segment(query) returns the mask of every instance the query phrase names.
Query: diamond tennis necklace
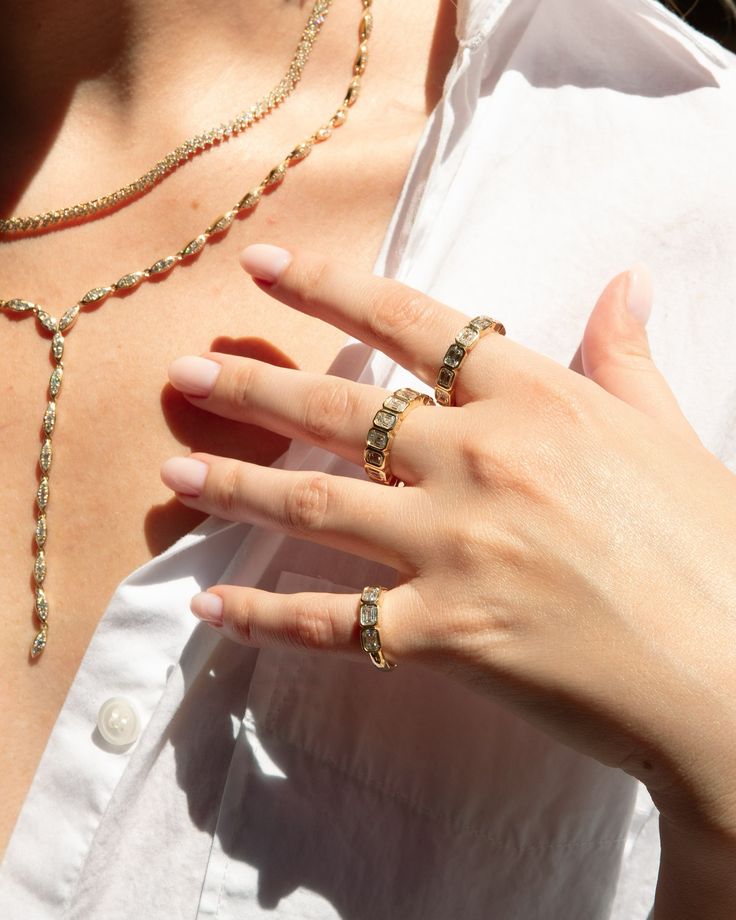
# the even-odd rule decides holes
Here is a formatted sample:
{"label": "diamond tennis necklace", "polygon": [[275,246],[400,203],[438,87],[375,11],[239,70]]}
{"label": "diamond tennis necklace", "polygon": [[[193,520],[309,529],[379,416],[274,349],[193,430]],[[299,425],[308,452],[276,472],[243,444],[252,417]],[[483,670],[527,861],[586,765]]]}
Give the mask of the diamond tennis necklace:
{"label": "diamond tennis necklace", "polygon": [[317,0],[308,19],[286,74],[272,90],[257,103],[228,122],[185,140],[136,180],[110,193],[73,206],[29,216],[15,216],[0,219],[0,233],[18,234],[41,230],[60,224],[64,225],[97,214],[103,214],[131,199],[139,196],[153,188],[185,162],[217,142],[221,142],[248,129],[283,102],[292,92],[300,80],[311,51],[333,0]]}
{"label": "diamond tennis necklace", "polygon": [[[57,319],[38,304],[19,298],[0,300],[0,311],[34,314],[38,321],[41,334],[51,335],[51,355],[54,365],[48,385],[48,400],[41,425],[40,479],[36,494],[37,514],[35,531],[36,555],[33,571],[35,587],[35,613],[40,625],[30,647],[30,658],[38,657],[47,646],[49,626],[49,603],[44,586],[47,573],[46,548],[48,536],[47,510],[50,498],[50,476],[53,450],[52,437],[57,421],[57,404],[66,370],[63,361],[65,338],[84,309],[124,291],[130,291],[149,279],[167,274],[180,263],[193,257],[206,247],[211,238],[225,233],[239,214],[250,212],[258,205],[265,190],[278,185],[283,181],[289,168],[305,158],[314,145],[331,137],[334,129],[345,122],[349,109],[359,97],[362,76],[366,68],[368,49],[367,44],[372,28],[372,0],[361,0],[358,50],[352,66],[352,77],[342,102],[328,121],[295,147],[229,210],[217,218],[202,232],[188,242],[175,254],[159,258],[148,268],[126,274],[113,283],[93,288]],[[332,0],[318,0],[314,10],[321,6],[323,15]]]}

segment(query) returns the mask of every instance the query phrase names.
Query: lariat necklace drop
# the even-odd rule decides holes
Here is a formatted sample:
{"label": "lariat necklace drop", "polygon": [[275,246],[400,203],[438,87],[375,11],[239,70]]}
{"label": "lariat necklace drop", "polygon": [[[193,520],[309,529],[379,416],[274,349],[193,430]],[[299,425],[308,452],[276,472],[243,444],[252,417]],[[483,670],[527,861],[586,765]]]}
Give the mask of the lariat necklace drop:
{"label": "lariat necklace drop", "polygon": [[[361,0],[358,50],[352,66],[352,76],[342,103],[328,121],[295,147],[231,208],[216,218],[206,229],[189,241],[176,253],[158,259],[147,268],[126,274],[113,283],[92,288],[57,319],[38,304],[19,298],[0,300],[0,309],[17,314],[29,313],[35,315],[42,333],[51,337],[51,354],[54,365],[48,385],[48,400],[41,425],[40,479],[36,494],[37,514],[35,531],[36,555],[33,571],[35,587],[35,613],[40,625],[31,644],[30,654],[33,659],[41,654],[47,645],[50,619],[49,602],[44,585],[47,574],[46,548],[48,537],[47,510],[50,498],[50,476],[53,450],[52,437],[57,421],[57,405],[66,369],[63,362],[65,338],[85,308],[114,296],[118,293],[130,291],[149,279],[165,275],[182,262],[194,256],[206,247],[211,238],[225,233],[239,214],[252,211],[260,202],[264,191],[282,183],[289,168],[304,159],[315,145],[330,138],[334,130],[345,122],[349,109],[358,98],[368,53],[367,43],[372,29],[372,0]],[[332,0],[317,0],[309,19],[316,29],[324,19]]]}

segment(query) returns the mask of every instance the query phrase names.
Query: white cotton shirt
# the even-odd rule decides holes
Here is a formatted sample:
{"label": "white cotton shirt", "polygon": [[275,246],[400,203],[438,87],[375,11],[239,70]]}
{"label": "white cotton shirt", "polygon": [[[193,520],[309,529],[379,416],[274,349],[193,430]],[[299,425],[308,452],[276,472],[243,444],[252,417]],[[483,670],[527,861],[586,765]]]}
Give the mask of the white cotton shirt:
{"label": "white cotton shirt", "polygon": [[[223,638],[188,612],[191,595],[218,581],[287,592],[303,590],[357,592],[370,583],[394,584],[392,570],[262,529],[212,517],[121,581],[108,603],[54,727],[8,847],[0,878],[0,917],[9,920],[194,920],[254,918],[436,920],[644,920],[651,908],[658,864],[656,814],[642,787],[629,777],[562,746],[492,701],[417,665],[404,664],[391,675],[330,655],[244,648]],[[706,447],[736,469],[736,128],[736,57],[648,0],[458,0],[458,51],[437,106],[426,123],[374,270],[398,278],[471,315],[486,311],[504,321],[510,337],[567,365],[578,346],[588,315],[607,280],[641,258],[651,267],[657,293],[648,329],[653,355]],[[382,354],[351,339],[339,355],[332,372],[385,387],[426,386]],[[276,465],[363,477],[363,471],[323,451],[294,443]],[[106,743],[96,726],[100,708],[112,697],[122,698],[103,726],[110,738],[137,711],[140,731],[127,746]]]}

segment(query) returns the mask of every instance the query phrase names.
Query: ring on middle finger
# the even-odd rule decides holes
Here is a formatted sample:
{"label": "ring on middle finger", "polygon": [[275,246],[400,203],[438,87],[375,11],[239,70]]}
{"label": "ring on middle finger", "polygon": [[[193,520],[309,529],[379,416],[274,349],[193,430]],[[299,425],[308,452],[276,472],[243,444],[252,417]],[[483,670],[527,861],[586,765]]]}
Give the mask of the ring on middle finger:
{"label": "ring on middle finger", "polygon": [[364,469],[369,478],[382,484],[393,486],[403,486],[404,482],[391,472],[389,460],[390,451],[397,431],[406,415],[415,408],[422,405],[435,405],[433,398],[410,388],[402,388],[395,391],[385,399],[381,407],[374,417],[373,424],[368,433],[364,453]]}
{"label": "ring on middle finger", "polygon": [[494,332],[504,335],[506,331],[503,324],[487,316],[480,315],[469,321],[467,325],[457,333],[454,341],[447,350],[437,376],[435,388],[435,397],[439,405],[448,407],[455,405],[455,387],[459,370],[468,353],[475,345],[480,338],[490,332]]}

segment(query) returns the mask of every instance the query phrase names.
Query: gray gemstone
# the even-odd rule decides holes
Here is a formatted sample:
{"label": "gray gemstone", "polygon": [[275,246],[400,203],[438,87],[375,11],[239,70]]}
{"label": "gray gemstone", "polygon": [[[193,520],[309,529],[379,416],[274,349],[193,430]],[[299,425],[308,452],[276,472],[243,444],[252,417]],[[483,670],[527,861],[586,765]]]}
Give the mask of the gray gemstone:
{"label": "gray gemstone", "polygon": [[374,604],[362,604],[360,611],[360,621],[361,625],[367,627],[376,625],[378,621],[378,607]]}
{"label": "gray gemstone", "polygon": [[368,433],[367,438],[367,442],[369,446],[379,450],[384,450],[388,443],[388,432],[375,428],[371,428]]}
{"label": "gray gemstone", "polygon": [[377,629],[373,627],[368,627],[361,630],[361,641],[363,649],[367,652],[377,652],[380,648],[380,637]]}
{"label": "gray gemstone", "polygon": [[365,462],[371,465],[379,468],[383,467],[385,458],[382,452],[367,448],[364,453]]}
{"label": "gray gemstone", "polygon": [[396,423],[397,419],[397,416],[391,412],[380,410],[375,416],[373,422],[374,426],[388,430],[392,429]]}
{"label": "gray gemstone", "polygon": [[435,398],[438,404],[445,406],[451,406],[451,397],[449,392],[439,387],[435,387]]}
{"label": "gray gemstone", "polygon": [[437,385],[445,389],[449,389],[452,385],[455,377],[455,371],[443,364],[439,372],[437,380]]}
{"label": "gray gemstone", "polygon": [[465,349],[459,344],[455,343],[449,347],[444,358],[444,364],[452,368],[457,368],[462,361],[465,355]]}

